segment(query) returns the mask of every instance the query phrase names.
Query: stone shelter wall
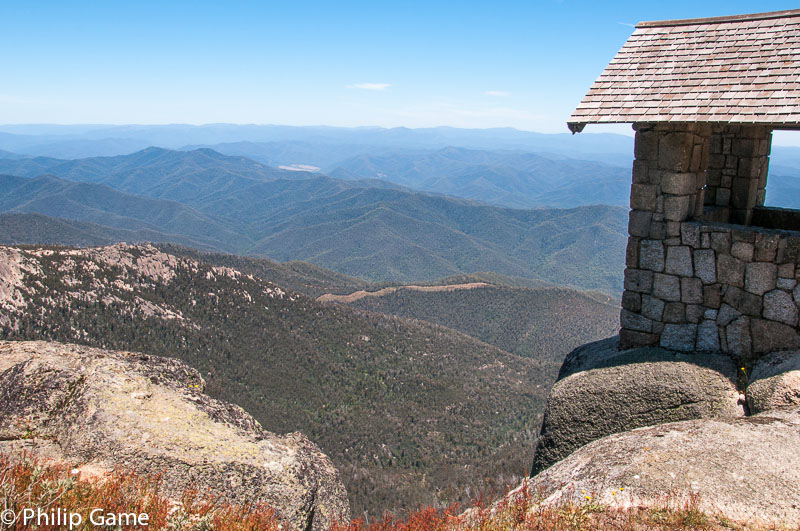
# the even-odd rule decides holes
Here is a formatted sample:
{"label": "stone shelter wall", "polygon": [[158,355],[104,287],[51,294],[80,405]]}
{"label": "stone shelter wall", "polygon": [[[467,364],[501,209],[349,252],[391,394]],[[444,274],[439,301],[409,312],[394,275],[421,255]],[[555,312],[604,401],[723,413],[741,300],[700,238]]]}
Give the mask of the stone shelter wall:
{"label": "stone shelter wall", "polygon": [[750,227],[754,209],[763,206],[771,131],[763,126],[692,124],[636,124],[636,141],[624,291],[622,302],[620,342],[622,348],[650,345],[685,351],[722,351],[746,360],[774,350],[800,347],[798,327],[800,232]]}
{"label": "stone shelter wall", "polygon": [[764,206],[771,140],[771,130],[765,126],[713,125],[710,141],[710,155],[706,172],[707,185],[704,195],[707,217],[744,225],[751,225],[754,207]]}

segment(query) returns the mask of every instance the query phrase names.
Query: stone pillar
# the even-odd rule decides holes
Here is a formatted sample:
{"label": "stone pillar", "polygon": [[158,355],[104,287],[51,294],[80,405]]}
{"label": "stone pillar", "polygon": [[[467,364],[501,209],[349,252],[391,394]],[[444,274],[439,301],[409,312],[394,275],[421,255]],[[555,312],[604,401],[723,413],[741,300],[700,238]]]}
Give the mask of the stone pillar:
{"label": "stone pillar", "polygon": [[710,208],[709,219],[743,225],[750,225],[754,207],[763,206],[764,202],[772,132],[769,127],[756,125],[718,124],[712,127],[709,164],[707,174],[707,188],[705,192],[705,205]]}
{"label": "stone pillar", "polygon": [[[630,205],[629,234],[621,315],[620,348],[658,344],[666,323],[687,323],[688,303],[694,305],[697,288],[689,277],[694,277],[691,251],[681,230],[681,222],[703,214],[711,125],[684,123],[680,124],[634,124],[636,134]],[[702,287],[700,287],[700,298],[702,303]],[[693,331],[686,329],[687,336]]]}

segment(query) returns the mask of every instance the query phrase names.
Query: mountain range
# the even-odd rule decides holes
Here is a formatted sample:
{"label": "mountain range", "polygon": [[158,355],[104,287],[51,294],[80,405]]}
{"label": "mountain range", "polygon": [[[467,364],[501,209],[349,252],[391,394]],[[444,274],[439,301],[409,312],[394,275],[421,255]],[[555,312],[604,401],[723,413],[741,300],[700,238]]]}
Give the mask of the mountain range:
{"label": "mountain range", "polygon": [[[567,134],[544,134],[508,128],[476,129],[461,129],[449,127],[439,127],[414,129],[404,128],[358,127],[352,128],[317,126],[210,124],[196,126],[183,124],[161,125],[4,125],[0,126],[0,149],[20,154],[66,158],[80,158],[126,154],[151,146],[177,149],[191,145],[210,147],[220,144],[233,144],[246,141],[255,144],[290,143],[302,143],[319,147],[331,145],[348,146],[365,154],[378,147],[393,149],[439,149],[450,146],[478,149],[506,149],[558,154],[571,157],[605,161],[629,159],[632,152],[633,137],[614,134],[585,134],[574,136]],[[280,161],[279,164],[298,163],[303,161]]]}
{"label": "mountain range", "polygon": [[614,166],[593,161],[547,157],[537,154],[519,151],[491,151],[449,147],[434,151],[360,155],[340,162],[328,171],[330,176],[345,179],[381,179],[410,188],[482,201],[491,204],[516,208],[533,208],[545,206],[565,208],[583,205],[600,204],[627,206],[630,182],[630,166]]}
{"label": "mountain range", "polygon": [[[179,200],[187,199],[188,187],[233,190],[242,183],[237,178],[261,181],[307,178],[307,173],[297,169],[315,169],[334,178],[367,181],[375,186],[411,189],[476,200],[484,203],[515,208],[556,207],[565,208],[592,204],[627,205],[630,166],[616,166],[590,161],[540,155],[519,151],[492,151],[450,147],[432,151],[392,151],[380,146],[360,146],[350,150],[347,146],[292,143],[288,149],[285,142],[269,144],[222,144],[228,156],[206,147],[183,152],[151,147],[128,155],[82,159],[60,159],[48,157],[0,157],[0,172],[29,177],[50,173],[66,179],[108,184],[123,191]],[[593,194],[585,194],[587,187],[591,187]],[[270,155],[259,157],[266,149]],[[156,183],[163,188],[154,190]]]}
{"label": "mountain range", "polygon": [[246,241],[234,231],[227,229],[224,222],[178,202],[125,193],[104,185],[71,181],[48,175],[30,178],[0,175],[0,211],[8,213],[40,213],[53,217],[88,222],[110,228],[137,232],[144,231],[141,236],[161,238],[199,247],[226,247],[228,251],[234,249],[237,243],[244,245]]}
{"label": "mountain range", "polygon": [[[615,293],[621,286],[621,265],[626,237],[626,211],[622,208],[604,206],[526,210],[495,207],[472,201],[409,190],[380,180],[343,180],[312,173],[274,169],[242,157],[225,156],[207,149],[187,152],[150,148],[130,155],[72,160],[44,159],[0,159],[0,172],[28,178],[5,177],[0,202],[5,213],[32,213],[133,231],[146,230],[167,235],[167,239],[191,246],[283,260],[300,260],[372,281],[410,282],[429,281],[449,275],[488,271]],[[26,233],[7,234],[8,241],[31,241]]]}

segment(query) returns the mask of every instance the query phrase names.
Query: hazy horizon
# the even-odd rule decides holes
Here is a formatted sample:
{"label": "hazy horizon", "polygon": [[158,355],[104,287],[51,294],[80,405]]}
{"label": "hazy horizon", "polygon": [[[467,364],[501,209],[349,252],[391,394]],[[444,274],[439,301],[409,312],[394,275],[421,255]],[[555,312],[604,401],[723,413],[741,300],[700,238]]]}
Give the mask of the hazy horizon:
{"label": "hazy horizon", "polygon": [[[544,133],[566,133],[565,122],[584,94],[640,21],[716,16],[796,8],[786,1],[763,1],[757,8],[747,1],[694,2],[683,0],[660,4],[550,0],[536,3],[503,0],[487,5],[476,2],[408,2],[398,5],[350,1],[334,4],[313,2],[296,5],[241,1],[232,3],[143,1],[131,5],[85,1],[66,3],[4,2],[0,7],[0,45],[11,51],[0,59],[6,82],[0,90],[0,114],[7,123],[20,124],[166,124],[261,123],[265,124],[400,127],[513,128]],[[595,125],[590,132],[620,131]]]}

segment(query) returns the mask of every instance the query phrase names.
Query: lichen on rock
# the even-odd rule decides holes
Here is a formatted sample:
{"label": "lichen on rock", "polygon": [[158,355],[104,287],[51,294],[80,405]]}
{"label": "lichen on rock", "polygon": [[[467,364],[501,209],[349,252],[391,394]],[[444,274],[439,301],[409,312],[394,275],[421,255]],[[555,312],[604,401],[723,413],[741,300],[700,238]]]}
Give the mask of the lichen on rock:
{"label": "lichen on rock", "polygon": [[775,409],[800,406],[800,351],[784,351],[772,353],[760,359],[753,368],[746,392],[748,405],[752,413],[757,413]]}
{"label": "lichen on rock", "polygon": [[559,374],[559,379],[550,392],[540,436],[534,456],[533,473],[537,473],[567,456],[585,444],[611,434],[668,422],[704,418],[732,418],[745,415],[736,386],[736,369],[730,357],[710,354],[687,354],[654,347],[646,347],[623,351],[618,350],[616,337],[581,346],[567,356]]}
{"label": "lichen on rock", "polygon": [[265,431],[254,418],[237,406],[208,397],[202,392],[205,384],[199,373],[177,360],[137,353],[110,351],[80,346],[45,342],[0,342],[0,451],[23,449],[94,470],[111,471],[120,466],[146,475],[162,472],[167,493],[176,497],[189,487],[241,504],[264,502],[273,507],[281,518],[300,529],[324,530],[335,520],[349,518],[346,492],[332,462],[300,432],[281,436]]}
{"label": "lichen on rock", "polygon": [[772,411],[753,416],[730,419],[709,419],[674,422],[607,436],[584,446],[530,480],[528,488],[549,504],[564,501],[583,502],[585,495],[592,496],[592,502],[613,507],[662,506],[670,496],[673,502],[684,503],[694,497],[702,511],[723,515],[731,520],[767,526],[780,525],[796,526],[800,519],[800,407]]}

